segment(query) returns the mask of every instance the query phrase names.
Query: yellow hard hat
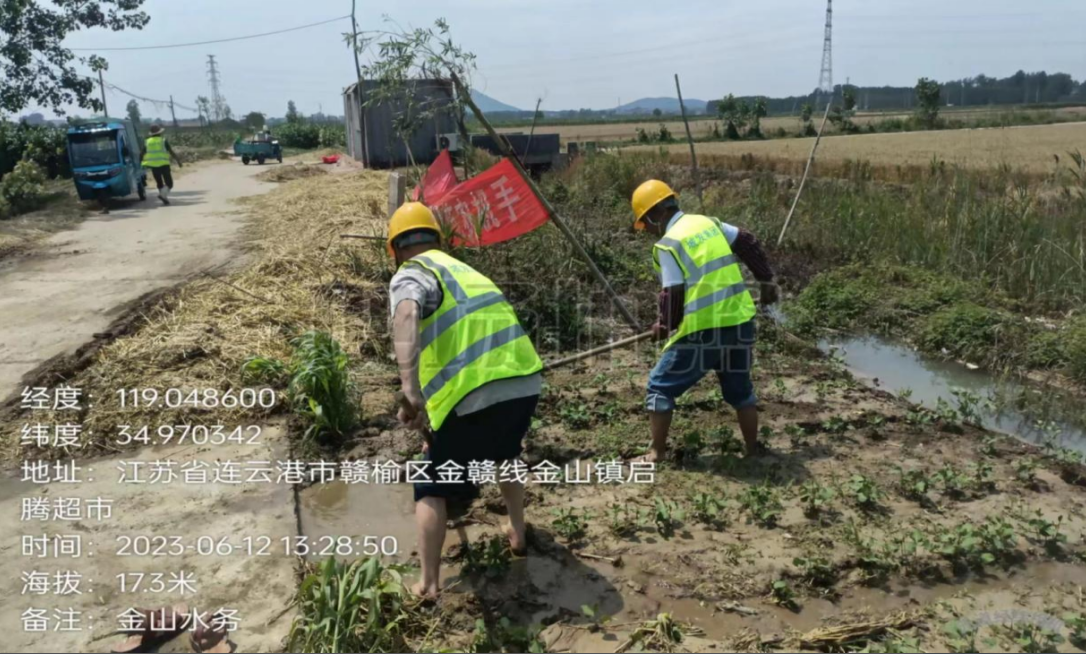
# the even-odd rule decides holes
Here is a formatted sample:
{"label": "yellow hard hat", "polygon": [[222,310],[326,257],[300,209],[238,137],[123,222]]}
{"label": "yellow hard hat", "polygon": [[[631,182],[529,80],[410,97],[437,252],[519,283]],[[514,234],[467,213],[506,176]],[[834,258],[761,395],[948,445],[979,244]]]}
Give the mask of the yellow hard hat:
{"label": "yellow hard hat", "polygon": [[643,218],[647,212],[663,200],[675,196],[674,191],[664,182],[653,179],[643,183],[634,191],[631,204],[635,215],[634,227],[638,230],[646,229]]}
{"label": "yellow hard hat", "polygon": [[430,208],[419,202],[407,202],[395,211],[390,219],[387,243],[387,248],[390,256],[394,256],[393,242],[398,236],[411,231],[421,229],[428,229],[434,231],[440,236],[441,232],[440,226]]}

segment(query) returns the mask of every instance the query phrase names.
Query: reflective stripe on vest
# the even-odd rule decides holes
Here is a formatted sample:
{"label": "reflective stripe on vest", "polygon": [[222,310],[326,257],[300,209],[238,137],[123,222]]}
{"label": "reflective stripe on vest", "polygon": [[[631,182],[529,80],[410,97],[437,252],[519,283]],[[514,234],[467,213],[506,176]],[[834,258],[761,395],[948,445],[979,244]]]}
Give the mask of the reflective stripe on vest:
{"label": "reflective stripe on vest", "polygon": [[146,151],[142,161],[144,167],[156,168],[170,165],[170,161],[169,154],[165,146],[165,138],[160,136],[146,138]]}
{"label": "reflective stripe on vest", "polygon": [[509,304],[500,291],[490,280],[467,265],[439,250],[431,250],[403,264],[421,266],[435,275],[443,291],[442,303],[434,313],[420,321],[419,378],[432,428],[439,429],[449,414],[467,394],[491,381],[533,374],[541,370],[543,364]]}
{"label": "reflective stripe on vest", "polygon": [[717,219],[685,213],[672,228],[654,245],[653,256],[654,265],[659,271],[661,251],[674,257],[683,273],[685,289],[684,316],[678,330],[664,348],[670,348],[680,339],[697,331],[734,326],[747,322],[756,315],[756,308],[743,280],[737,261]]}

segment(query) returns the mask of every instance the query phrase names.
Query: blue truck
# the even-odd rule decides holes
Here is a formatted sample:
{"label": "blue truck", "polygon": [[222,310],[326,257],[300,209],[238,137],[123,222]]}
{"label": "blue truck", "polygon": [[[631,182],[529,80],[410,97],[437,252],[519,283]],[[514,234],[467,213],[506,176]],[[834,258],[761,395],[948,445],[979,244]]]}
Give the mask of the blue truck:
{"label": "blue truck", "polygon": [[111,198],[123,198],[136,194],[140,200],[146,199],[147,175],[141,164],[139,134],[131,120],[104,117],[100,119],[92,119],[69,127],[67,135],[67,151],[74,180],[80,200],[98,200],[103,203]]}

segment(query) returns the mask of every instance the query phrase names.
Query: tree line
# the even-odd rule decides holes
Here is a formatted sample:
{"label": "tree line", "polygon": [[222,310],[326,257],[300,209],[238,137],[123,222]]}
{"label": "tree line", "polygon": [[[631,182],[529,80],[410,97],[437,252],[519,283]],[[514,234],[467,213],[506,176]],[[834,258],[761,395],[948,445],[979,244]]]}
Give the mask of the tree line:
{"label": "tree line", "polygon": [[[1020,70],[1014,74],[1004,78],[991,77],[981,74],[974,77],[935,83],[939,86],[939,103],[943,106],[976,106],[1067,103],[1086,103],[1086,84],[1065,73],[1027,72]],[[848,89],[855,95],[857,111],[901,110],[910,111],[917,108],[916,88],[912,87],[841,85],[835,85],[833,97],[839,103]],[[825,107],[825,95],[816,90],[807,95],[775,98],[755,96],[746,96],[735,98],[752,105],[759,100],[765,100],[770,115],[797,115],[805,103]],[[707,111],[710,115],[719,115],[719,105],[725,100],[710,101]]]}

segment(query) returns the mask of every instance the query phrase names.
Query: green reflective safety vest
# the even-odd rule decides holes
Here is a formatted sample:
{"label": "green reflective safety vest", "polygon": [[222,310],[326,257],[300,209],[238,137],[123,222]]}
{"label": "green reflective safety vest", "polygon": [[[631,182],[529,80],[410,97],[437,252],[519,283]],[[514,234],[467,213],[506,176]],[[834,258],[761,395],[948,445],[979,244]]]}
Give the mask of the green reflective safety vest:
{"label": "green reflective safety vest", "polygon": [[462,262],[439,250],[430,250],[402,264],[421,266],[435,275],[443,292],[442,304],[432,314],[420,321],[419,379],[432,428],[438,430],[449,414],[466,395],[489,382],[533,374],[542,370],[543,364],[529,338],[521,326],[514,311],[498,288],[486,277]]}
{"label": "green reflective safety vest", "polygon": [[671,347],[680,339],[695,332],[717,328],[735,326],[751,320],[756,314],[756,308],[743,280],[738,262],[722,230],[718,219],[685,213],[654,247],[653,262],[659,272],[661,251],[672,255],[682,270],[685,286],[685,299],[683,319],[676,333],[665,346],[665,350]]}
{"label": "green reflective safety vest", "polygon": [[170,165],[169,153],[166,149],[165,142],[165,138],[161,136],[155,136],[146,138],[146,150],[142,162],[143,167],[156,168]]}

